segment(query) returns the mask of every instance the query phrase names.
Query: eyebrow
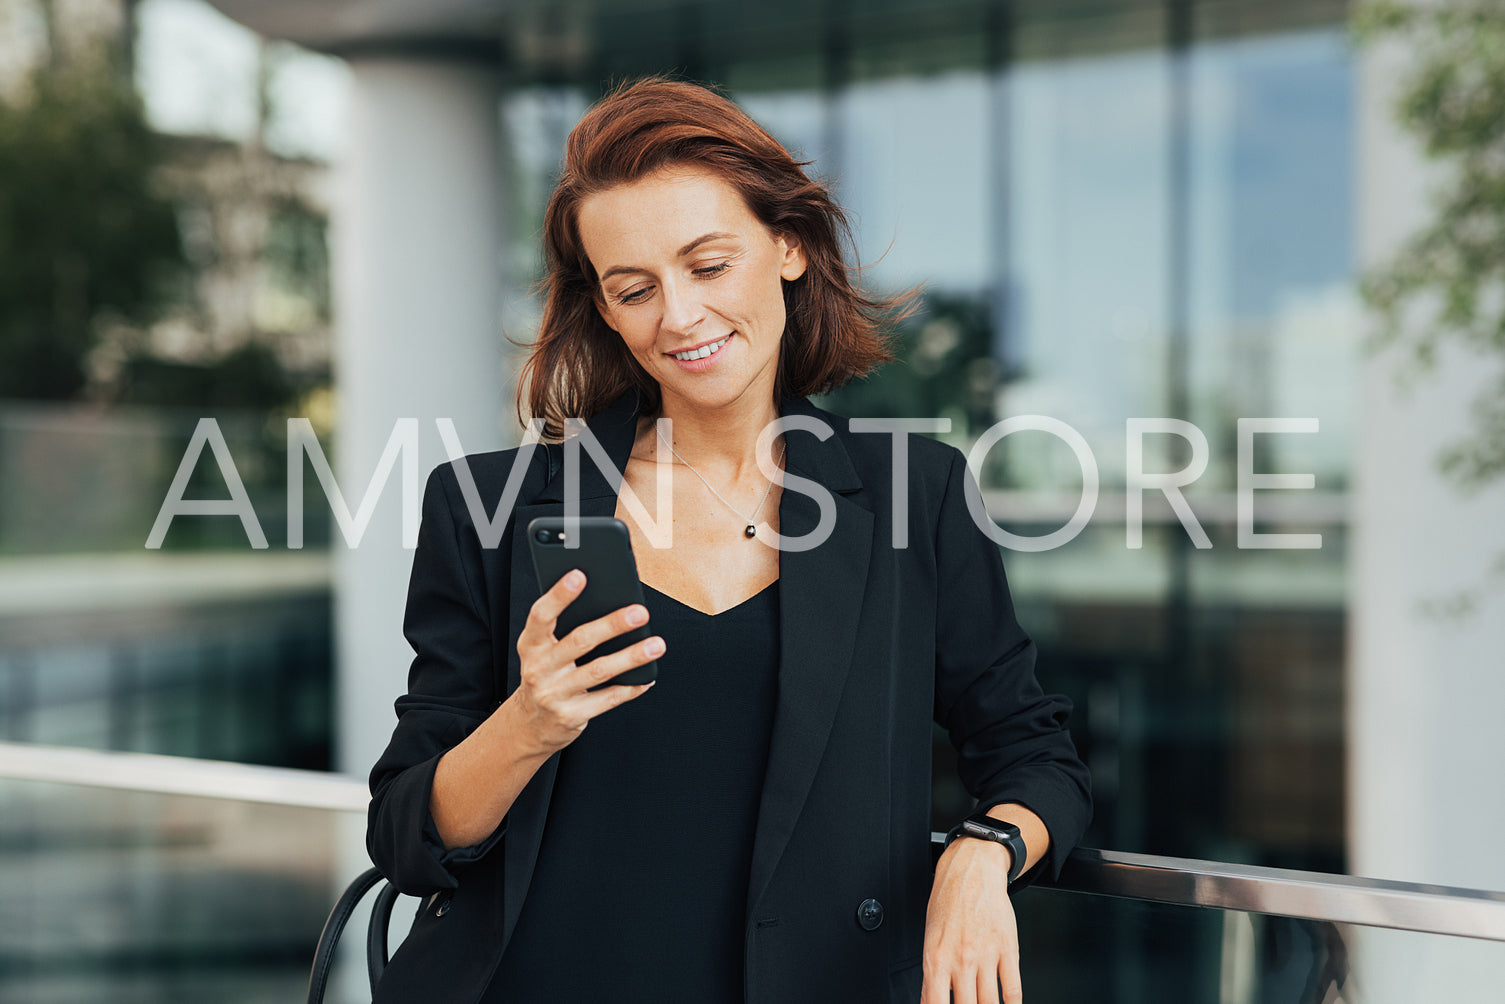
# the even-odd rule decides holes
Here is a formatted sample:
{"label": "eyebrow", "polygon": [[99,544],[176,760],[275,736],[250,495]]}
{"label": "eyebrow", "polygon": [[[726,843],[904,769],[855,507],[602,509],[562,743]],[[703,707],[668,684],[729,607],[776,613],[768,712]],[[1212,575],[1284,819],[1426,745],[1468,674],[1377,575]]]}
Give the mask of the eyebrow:
{"label": "eyebrow", "polygon": [[[694,239],[676,252],[676,257],[682,257],[687,256],[703,244],[717,240],[735,238],[735,234],[724,232],[711,232]],[[647,271],[644,267],[636,266],[613,266],[601,275],[600,280],[604,282],[608,278],[620,274],[632,274]]]}

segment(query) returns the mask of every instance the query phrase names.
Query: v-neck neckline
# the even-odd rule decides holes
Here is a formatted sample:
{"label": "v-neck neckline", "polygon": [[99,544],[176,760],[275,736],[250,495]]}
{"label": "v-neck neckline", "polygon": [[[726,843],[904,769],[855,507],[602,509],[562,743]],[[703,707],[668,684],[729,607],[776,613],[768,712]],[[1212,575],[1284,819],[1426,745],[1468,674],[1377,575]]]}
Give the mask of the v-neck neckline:
{"label": "v-neck neckline", "polygon": [[709,613],[683,601],[644,582],[642,584],[643,588],[663,598],[680,607],[706,619],[714,619],[741,609],[762,596],[778,585],[780,579],[776,578],[761,589],[730,607],[716,613]]}

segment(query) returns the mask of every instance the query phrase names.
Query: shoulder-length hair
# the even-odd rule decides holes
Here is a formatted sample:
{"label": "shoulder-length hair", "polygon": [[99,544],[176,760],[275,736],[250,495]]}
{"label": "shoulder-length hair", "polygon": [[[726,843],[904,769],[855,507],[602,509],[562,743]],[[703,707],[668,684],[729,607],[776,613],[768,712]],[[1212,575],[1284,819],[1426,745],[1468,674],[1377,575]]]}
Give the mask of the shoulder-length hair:
{"label": "shoulder-length hair", "polygon": [[906,314],[914,296],[870,297],[861,293],[856,267],[848,265],[842,249],[854,246],[848,219],[825,185],[811,180],[787,150],[732,101],[702,86],[656,76],[621,84],[591,108],[569,134],[562,173],[547,205],[544,227],[545,274],[541,285],[546,299],[540,328],[520,374],[516,407],[544,420],[544,436],[558,439],[566,417],[589,419],[631,388],[638,389],[640,410],[655,415],[661,406],[660,389],[598,313],[599,279],[585,252],[578,230],[578,209],[589,195],[636,181],[665,167],[689,166],[710,171],[739,191],[752,214],[772,233],[798,240],[808,260],[803,276],[783,283],[786,312],[775,394],[802,396],[825,392],[894,358],[879,323],[892,314]]}

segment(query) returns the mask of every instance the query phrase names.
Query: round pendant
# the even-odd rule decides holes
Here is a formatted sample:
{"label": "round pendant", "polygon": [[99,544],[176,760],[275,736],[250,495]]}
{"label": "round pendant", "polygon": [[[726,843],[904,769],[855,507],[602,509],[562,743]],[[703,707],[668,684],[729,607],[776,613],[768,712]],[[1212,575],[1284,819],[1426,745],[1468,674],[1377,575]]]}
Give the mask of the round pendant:
{"label": "round pendant", "polygon": [[749,523],[745,528],[744,533],[746,537],[750,539],[755,537],[756,533],[755,525]]}

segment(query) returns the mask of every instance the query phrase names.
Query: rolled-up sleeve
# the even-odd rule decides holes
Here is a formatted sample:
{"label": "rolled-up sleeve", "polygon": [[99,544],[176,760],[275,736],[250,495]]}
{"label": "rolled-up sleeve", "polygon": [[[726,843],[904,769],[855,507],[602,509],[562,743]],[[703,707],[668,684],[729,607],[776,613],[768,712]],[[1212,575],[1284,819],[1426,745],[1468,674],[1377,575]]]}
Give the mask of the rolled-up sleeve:
{"label": "rolled-up sleeve", "polygon": [[499,704],[493,629],[487,610],[506,608],[487,601],[479,541],[464,514],[452,465],[444,464],[431,473],[425,489],[421,523],[410,580],[403,630],[414,652],[408,678],[408,692],[396,702],[398,722],[388,746],[371,771],[367,847],[373,862],[403,894],[420,895],[456,886],[462,868],[492,851],[505,832],[505,820],[487,839],[472,847],[444,849],[428,807],[438,759],[477,728]]}
{"label": "rolled-up sleeve", "polygon": [[1051,846],[1039,865],[1020,880],[1021,885],[1044,871],[1055,877],[1090,819],[1090,779],[1066,728],[1072,705],[1065,696],[1044,694],[1035,674],[1036,647],[1016,620],[999,548],[973,521],[966,502],[968,472],[963,455],[954,452],[937,524],[936,547],[938,590],[934,719],[946,730],[958,756],[958,776],[983,808],[1002,803],[1021,803],[1041,818],[1051,835]]}

